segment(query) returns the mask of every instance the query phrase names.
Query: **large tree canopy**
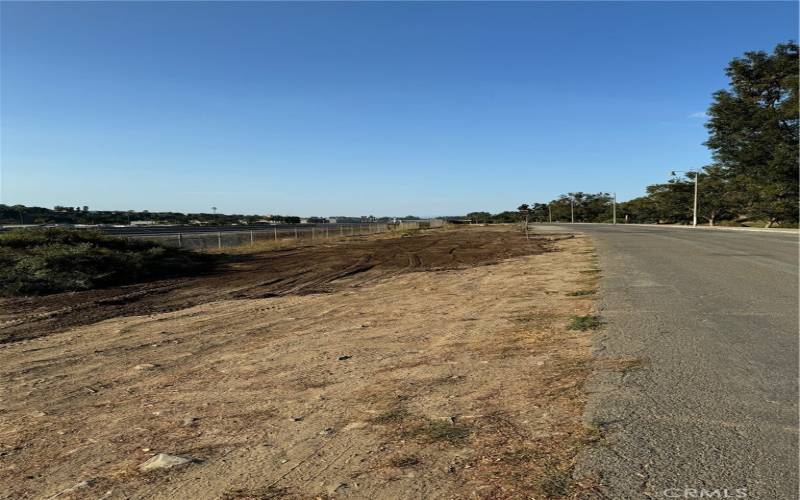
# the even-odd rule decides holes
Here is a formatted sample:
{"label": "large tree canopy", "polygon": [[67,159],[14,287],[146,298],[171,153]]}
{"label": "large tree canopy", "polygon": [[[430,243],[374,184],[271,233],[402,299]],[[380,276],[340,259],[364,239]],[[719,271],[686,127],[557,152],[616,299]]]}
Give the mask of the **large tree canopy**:
{"label": "large tree canopy", "polygon": [[743,58],[735,58],[725,71],[730,79],[730,89],[715,92],[713,103],[708,111],[710,118],[707,124],[710,134],[706,144],[712,151],[721,173],[729,179],[733,189],[743,194],[740,198],[742,205],[739,210],[753,217],[764,217],[772,223],[779,220],[797,220],[798,216],[798,125],[800,118],[798,107],[798,47],[795,42],[777,45],[771,55],[762,51],[746,53]]}
{"label": "large tree canopy", "polygon": [[[726,73],[730,80],[729,88],[714,93],[707,124],[710,133],[706,144],[712,151],[715,163],[700,168],[690,165],[684,166],[686,176],[647,186],[647,195],[619,204],[616,212],[625,222],[686,224],[692,221],[695,193],[695,180],[697,180],[697,218],[710,224],[766,223],[769,227],[777,222],[786,226],[797,225],[798,217],[800,158],[800,112],[798,97],[798,46],[794,41],[777,45],[771,54],[761,51],[749,52],[729,63]],[[538,222],[546,221],[607,222],[612,220],[614,198],[608,193],[571,192],[545,204],[521,205],[515,216]],[[490,221],[503,222],[504,213],[490,216]]]}

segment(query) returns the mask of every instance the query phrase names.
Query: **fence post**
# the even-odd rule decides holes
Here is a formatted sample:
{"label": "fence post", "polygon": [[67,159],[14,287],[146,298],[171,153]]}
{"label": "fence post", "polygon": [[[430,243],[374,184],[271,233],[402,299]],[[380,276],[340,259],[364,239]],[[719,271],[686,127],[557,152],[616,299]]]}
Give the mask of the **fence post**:
{"label": "fence post", "polygon": [[343,226],[340,226],[340,237],[343,236],[344,232],[343,231]]}
{"label": "fence post", "polygon": [[315,237],[315,227],[312,227],[312,234],[311,238],[312,242],[314,241]]}
{"label": "fence post", "polygon": [[273,228],[274,230],[274,239],[276,242],[278,238],[277,235],[277,228]]}
{"label": "fence post", "polygon": [[221,233],[222,232],[218,232],[218,249],[220,249],[222,248]]}
{"label": "fence post", "polygon": [[252,230],[250,230],[250,246],[253,246],[254,242],[254,234]]}
{"label": "fence post", "polygon": [[182,237],[181,233],[178,233],[177,237],[178,241],[178,247],[181,248],[182,246]]}
{"label": "fence post", "polygon": [[329,229],[327,226],[325,229],[325,238],[328,239],[329,237]]}
{"label": "fence post", "polygon": [[294,229],[295,239],[298,239],[298,229],[295,227]]}

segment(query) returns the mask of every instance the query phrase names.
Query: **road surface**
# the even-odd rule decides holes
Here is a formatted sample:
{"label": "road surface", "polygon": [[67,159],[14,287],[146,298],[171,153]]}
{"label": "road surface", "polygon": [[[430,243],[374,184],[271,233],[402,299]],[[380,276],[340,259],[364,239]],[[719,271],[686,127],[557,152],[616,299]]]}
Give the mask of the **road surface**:
{"label": "road surface", "polygon": [[639,358],[644,367],[621,374],[600,373],[589,387],[590,397],[587,419],[605,435],[604,444],[591,449],[582,459],[577,473],[597,477],[610,498],[727,498],[798,499],[798,234],[721,231],[698,229],[577,224],[558,226],[563,230],[577,229],[594,237],[603,274],[600,314],[607,323],[597,342],[598,356],[616,358]]}

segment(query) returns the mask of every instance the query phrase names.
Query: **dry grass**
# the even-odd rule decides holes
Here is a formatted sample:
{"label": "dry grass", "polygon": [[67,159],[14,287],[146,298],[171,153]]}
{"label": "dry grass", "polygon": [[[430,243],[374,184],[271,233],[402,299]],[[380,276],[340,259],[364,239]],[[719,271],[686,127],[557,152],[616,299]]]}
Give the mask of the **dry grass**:
{"label": "dry grass", "polygon": [[[321,498],[347,495],[380,498],[552,498],[575,495],[584,485],[572,484],[571,475],[577,453],[602,434],[583,425],[584,382],[597,366],[591,356],[591,335],[566,329],[571,316],[591,316],[593,303],[585,297],[567,297],[568,292],[589,288],[582,272],[592,266],[589,240],[581,237],[551,241],[554,251],[496,261],[475,260],[477,265],[394,274],[323,293],[257,299],[219,300],[172,312],[115,318],[8,346],[0,359],[7,388],[0,423],[10,430],[6,435],[13,474],[0,472],[0,483],[11,497],[53,495],[86,476],[99,479],[86,495],[98,498],[109,489],[128,497]],[[142,475],[135,468],[153,452],[191,455],[198,462],[162,475]],[[603,368],[626,370],[636,368],[636,360],[623,360]],[[180,424],[187,414],[199,417],[193,427]],[[475,243],[461,238],[463,252],[474,251]],[[134,370],[141,362],[158,365],[151,370]],[[31,414],[45,407],[48,415],[32,419]],[[491,239],[508,237],[500,229]],[[438,233],[463,236],[463,230]],[[98,392],[90,395],[84,387],[93,386]]]}
{"label": "dry grass", "polygon": [[343,242],[352,237],[347,236],[343,237],[318,238],[314,240],[304,237],[296,239],[292,237],[279,236],[277,240],[271,239],[255,240],[252,244],[248,243],[244,243],[236,246],[227,246],[220,249],[212,248],[206,250],[207,253],[224,254],[245,254],[265,252],[284,249],[299,248],[315,245],[329,245]]}
{"label": "dry grass", "polygon": [[448,226],[437,228],[415,229],[411,228],[403,229],[391,229],[380,233],[346,234],[342,235],[332,232],[326,237],[321,234],[312,239],[308,232],[300,233],[300,238],[294,238],[292,234],[279,233],[278,238],[255,239],[252,244],[247,242],[240,245],[223,247],[222,249],[210,248],[204,251],[208,253],[235,254],[247,254],[293,248],[299,248],[318,245],[332,245],[360,239],[367,237],[373,239],[389,239],[415,236],[433,231],[444,231],[452,228]]}

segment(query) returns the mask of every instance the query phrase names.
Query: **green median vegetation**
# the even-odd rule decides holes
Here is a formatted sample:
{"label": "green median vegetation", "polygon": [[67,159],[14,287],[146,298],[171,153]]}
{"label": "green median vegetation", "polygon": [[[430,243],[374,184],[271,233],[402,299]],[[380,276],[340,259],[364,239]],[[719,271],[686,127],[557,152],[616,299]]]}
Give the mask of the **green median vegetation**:
{"label": "green median vegetation", "polygon": [[155,242],[107,236],[98,231],[55,228],[25,228],[0,234],[0,295],[8,296],[25,295],[39,295],[92,289],[176,276],[198,271],[213,262],[213,256],[185,251]]}

